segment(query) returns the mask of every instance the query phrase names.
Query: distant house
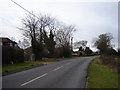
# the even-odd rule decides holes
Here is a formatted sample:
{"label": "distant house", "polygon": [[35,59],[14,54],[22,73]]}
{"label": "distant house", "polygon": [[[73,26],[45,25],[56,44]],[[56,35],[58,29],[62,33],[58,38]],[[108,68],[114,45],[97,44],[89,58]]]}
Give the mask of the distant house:
{"label": "distant house", "polygon": [[86,54],[82,51],[74,51],[72,54],[72,56],[81,56]]}
{"label": "distant house", "polygon": [[32,47],[31,46],[29,47],[25,49],[24,48],[24,53],[32,54]]}
{"label": "distant house", "polygon": [[29,48],[24,49],[24,53],[25,61],[33,61],[33,56],[34,58],[32,51],[32,47],[27,47]]}
{"label": "distant house", "polygon": [[74,51],[73,53],[72,51],[72,56],[78,56],[78,51]]}
{"label": "distant house", "polygon": [[22,62],[24,62],[24,53],[23,49],[19,48],[17,43],[16,42],[11,40],[8,38],[6,38],[0,37],[0,46],[2,46],[2,62],[3,66],[5,64],[12,64]]}
{"label": "distant house", "polygon": [[16,42],[11,40],[8,38],[6,38],[0,37],[0,46],[11,47],[15,47],[19,48],[17,43]]}
{"label": "distant house", "polygon": [[[29,47],[25,49],[24,48],[24,53],[25,61],[34,61],[35,59],[35,55],[32,51],[32,47],[31,46]],[[47,48],[43,48],[42,55],[43,59],[44,57],[48,57],[49,51],[48,52]]]}

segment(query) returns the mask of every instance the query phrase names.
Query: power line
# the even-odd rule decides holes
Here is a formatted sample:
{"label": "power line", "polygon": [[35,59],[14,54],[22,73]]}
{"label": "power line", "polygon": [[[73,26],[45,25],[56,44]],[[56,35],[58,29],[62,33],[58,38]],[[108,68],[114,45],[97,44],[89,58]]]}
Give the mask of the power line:
{"label": "power line", "polygon": [[36,17],[37,19],[38,17],[34,14],[30,12],[30,11],[26,9],[22,6],[16,2],[12,0],[11,0],[12,2],[27,12],[32,15]]}

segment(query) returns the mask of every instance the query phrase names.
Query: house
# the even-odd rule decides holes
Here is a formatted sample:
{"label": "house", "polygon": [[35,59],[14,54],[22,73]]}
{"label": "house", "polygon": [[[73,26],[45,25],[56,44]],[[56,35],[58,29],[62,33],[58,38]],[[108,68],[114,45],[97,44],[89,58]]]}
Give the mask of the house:
{"label": "house", "polygon": [[[35,59],[35,55],[32,51],[32,47],[31,46],[29,47],[25,49],[24,48],[24,53],[25,61],[34,61]],[[47,48],[44,47],[42,53],[41,54],[43,58],[44,58],[48,57],[49,51],[48,52]]]}
{"label": "house", "polygon": [[11,40],[8,38],[6,38],[0,37],[0,45],[2,48],[2,62],[3,66],[5,64],[12,64],[22,62],[24,62],[24,53],[23,49],[19,48],[17,43],[16,42]]}
{"label": "house", "polygon": [[34,56],[32,52],[32,47],[27,47],[29,48],[24,49],[24,53],[25,61],[34,61]]}
{"label": "house", "polygon": [[82,51],[74,51],[73,53],[72,51],[72,56],[82,56],[86,54]]}
{"label": "house", "polygon": [[6,38],[0,37],[0,46],[11,47],[15,47],[19,48],[17,43],[16,42],[11,40],[8,38]]}

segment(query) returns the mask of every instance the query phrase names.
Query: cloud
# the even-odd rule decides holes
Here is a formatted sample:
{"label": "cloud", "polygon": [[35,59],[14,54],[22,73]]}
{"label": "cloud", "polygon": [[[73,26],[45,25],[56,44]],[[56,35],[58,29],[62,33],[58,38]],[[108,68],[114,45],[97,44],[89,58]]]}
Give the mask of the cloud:
{"label": "cloud", "polygon": [[[13,0],[17,2],[28,10],[30,11],[34,11],[36,13],[48,13],[54,17],[55,17],[63,22],[64,22],[67,24],[72,24],[76,26],[77,30],[74,34],[74,41],[84,40],[88,40],[88,41],[90,44],[93,39],[93,38],[98,37],[100,34],[109,32],[113,34],[114,39],[115,43],[117,43],[118,37],[118,6],[117,2],[80,2],[76,0],[71,0],[67,1],[63,0],[62,1],[58,0],[28,0]],[[20,19],[23,18],[26,12],[16,5],[9,0],[1,0],[0,3],[2,3],[0,6],[0,11],[2,12],[0,15],[0,26],[2,27],[0,31],[0,34],[1,32],[3,36],[15,37],[17,40],[22,39],[22,35],[20,31],[16,28],[15,27],[20,25]]]}

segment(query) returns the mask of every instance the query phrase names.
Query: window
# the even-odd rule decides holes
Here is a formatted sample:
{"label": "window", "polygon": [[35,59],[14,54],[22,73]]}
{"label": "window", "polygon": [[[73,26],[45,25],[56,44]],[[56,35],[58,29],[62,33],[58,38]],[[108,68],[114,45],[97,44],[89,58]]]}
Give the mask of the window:
{"label": "window", "polygon": [[10,42],[10,46],[13,46],[12,42],[11,44]]}
{"label": "window", "polygon": [[17,44],[15,44],[15,47],[17,47]]}
{"label": "window", "polygon": [[0,46],[2,46],[3,45],[1,40],[0,42]]}

